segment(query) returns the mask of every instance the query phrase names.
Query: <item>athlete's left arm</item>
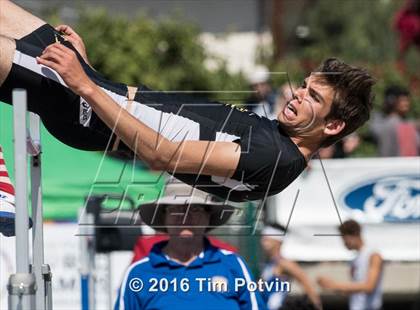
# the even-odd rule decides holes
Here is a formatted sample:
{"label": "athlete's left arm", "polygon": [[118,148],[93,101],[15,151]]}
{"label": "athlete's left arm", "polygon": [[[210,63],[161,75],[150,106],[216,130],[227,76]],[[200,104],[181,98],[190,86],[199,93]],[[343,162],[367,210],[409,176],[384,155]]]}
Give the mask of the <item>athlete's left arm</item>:
{"label": "athlete's left arm", "polygon": [[318,277],[318,284],[323,288],[332,290],[348,294],[363,292],[364,293],[371,293],[375,288],[379,280],[380,276],[383,266],[383,261],[381,257],[378,253],[373,253],[370,258],[368,273],[365,282],[337,282],[327,277]]}
{"label": "athlete's left arm", "polygon": [[47,47],[41,56],[37,58],[38,63],[49,67],[57,72],[71,89],[89,103],[95,112],[109,128],[113,129],[118,136],[143,160],[153,169],[197,174],[212,175],[224,177],[231,177],[237,167],[240,156],[240,146],[234,142],[188,141],[174,142],[167,139],[131,115],[89,79],[82,68],[74,52],[61,44],[56,43]]}

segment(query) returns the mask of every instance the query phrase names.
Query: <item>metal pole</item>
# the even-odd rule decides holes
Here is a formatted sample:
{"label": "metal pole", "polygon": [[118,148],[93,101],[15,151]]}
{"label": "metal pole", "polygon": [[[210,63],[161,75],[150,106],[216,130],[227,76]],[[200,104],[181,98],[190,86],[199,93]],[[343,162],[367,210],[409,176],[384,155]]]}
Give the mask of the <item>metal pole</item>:
{"label": "metal pole", "polygon": [[43,226],[42,190],[41,183],[41,154],[40,131],[40,116],[30,113],[28,144],[31,146],[29,152],[31,156],[31,168],[30,172],[31,176],[31,187],[33,227],[32,229],[33,243],[33,272],[35,275],[38,286],[36,294],[36,309],[42,310],[46,309],[47,300],[46,299],[50,297],[48,293],[46,280],[51,279],[50,275],[45,275],[44,272],[49,272],[49,266],[44,266],[44,249]]}
{"label": "metal pole", "polygon": [[104,255],[106,255],[107,283],[107,305],[108,309],[112,309],[113,308],[112,289],[112,266],[111,253],[107,253]]}
{"label": "metal pole", "polygon": [[29,217],[27,205],[28,194],[27,189],[27,169],[26,120],[27,102],[26,91],[21,89],[14,89],[12,96],[13,101],[14,127],[14,146],[15,168],[15,186],[16,184],[15,201],[16,212],[15,221],[16,247],[16,274],[10,275],[8,286],[9,299],[8,297],[9,306],[8,308],[14,310],[35,309],[35,297],[36,287],[35,276],[29,272],[29,235],[28,231],[29,223]]}
{"label": "metal pole", "polygon": [[43,281],[44,279],[45,288],[45,292],[46,296],[45,300],[46,306],[44,307],[48,310],[50,310],[53,308],[52,297],[52,275],[50,267],[48,264],[44,264],[42,267]]}
{"label": "metal pole", "polygon": [[95,233],[94,226],[95,222],[93,214],[81,209],[79,212],[79,249],[80,257],[79,261],[80,263],[81,285],[81,310],[89,310],[96,309],[95,302],[95,278],[94,274],[95,246]]}
{"label": "metal pole", "polygon": [[27,187],[27,166],[26,125],[27,99],[25,90],[19,89],[13,90],[14,118],[14,154],[15,160],[14,164],[15,168],[15,183],[16,191],[15,196],[16,218],[15,222],[16,240],[16,269],[17,273],[29,273],[29,238],[28,233],[29,221],[29,217],[27,205],[28,194]]}
{"label": "metal pole", "polygon": [[18,273],[10,275],[7,287],[8,289],[8,310],[30,310],[35,309],[35,301],[36,285],[35,278],[34,274],[28,273]]}
{"label": "metal pole", "polygon": [[[96,286],[96,279],[95,264],[96,252],[95,247],[96,237],[94,231],[93,234],[88,240],[89,263],[89,271],[90,275],[89,280],[89,309],[93,309],[92,310],[96,309],[96,296],[95,292]],[[94,230],[93,226],[92,229]]]}

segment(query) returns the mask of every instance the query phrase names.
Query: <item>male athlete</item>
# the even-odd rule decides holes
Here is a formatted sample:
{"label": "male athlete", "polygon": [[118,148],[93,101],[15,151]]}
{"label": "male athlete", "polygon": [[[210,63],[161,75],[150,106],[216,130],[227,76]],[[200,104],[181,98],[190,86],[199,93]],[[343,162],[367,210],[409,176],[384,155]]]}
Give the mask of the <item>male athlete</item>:
{"label": "male athlete", "polygon": [[277,120],[272,120],[216,102],[152,91],[144,86],[135,88],[106,80],[88,64],[82,41],[68,26],[59,27],[67,36],[67,40],[56,30],[41,20],[8,1],[0,1],[0,48],[2,52],[0,63],[0,100],[10,104],[12,88],[25,88],[28,92],[28,105],[30,110],[39,114],[49,132],[61,141],[73,147],[86,150],[104,150],[120,144],[119,149],[126,145],[141,159],[155,169],[168,171],[181,181],[225,199],[235,201],[255,200],[279,193],[299,176],[312,156],[322,147],[329,146],[360,127],[368,119],[372,104],[371,88],[375,81],[365,70],[350,66],[336,59],[328,59],[318,68],[317,72],[310,75],[278,115]]}

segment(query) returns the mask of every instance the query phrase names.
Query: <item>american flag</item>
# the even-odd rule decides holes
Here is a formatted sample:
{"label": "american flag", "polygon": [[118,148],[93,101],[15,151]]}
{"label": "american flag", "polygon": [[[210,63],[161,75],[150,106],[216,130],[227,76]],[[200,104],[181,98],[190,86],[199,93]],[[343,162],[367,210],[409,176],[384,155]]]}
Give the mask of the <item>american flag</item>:
{"label": "american flag", "polygon": [[7,171],[6,163],[5,163],[1,146],[0,147],[0,202],[2,205],[5,201],[7,204],[11,204],[14,205],[15,201],[15,190],[11,181],[10,182],[9,174]]}
{"label": "american flag", "polygon": [[[0,145],[0,233],[6,236],[14,236],[15,232],[15,192],[14,187],[9,177],[3,154],[2,149]],[[28,228],[31,228],[33,223],[31,218],[29,216],[28,223]]]}
{"label": "american flag", "polygon": [[10,180],[4,158],[3,153],[1,146],[0,147],[0,233],[6,236],[13,236],[15,233],[14,229],[15,209],[14,205],[15,201],[15,193],[13,185]]}
{"label": "american flag", "polygon": [[[14,187],[9,177],[2,150],[1,145],[0,147],[0,202],[1,206],[0,211],[8,211],[5,209],[8,209],[14,205],[15,201],[15,194]],[[5,207],[8,206],[9,208]]]}

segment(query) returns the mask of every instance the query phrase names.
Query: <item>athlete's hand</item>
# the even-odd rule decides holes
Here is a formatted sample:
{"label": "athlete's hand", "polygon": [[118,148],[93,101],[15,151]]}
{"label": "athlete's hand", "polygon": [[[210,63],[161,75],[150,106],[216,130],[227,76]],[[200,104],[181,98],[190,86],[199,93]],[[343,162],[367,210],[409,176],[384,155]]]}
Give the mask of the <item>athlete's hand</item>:
{"label": "athlete's hand", "polygon": [[59,25],[55,27],[55,30],[59,31],[65,35],[65,39],[71,43],[80,54],[85,61],[85,62],[89,64],[88,58],[85,45],[82,38],[69,26],[67,25]]}
{"label": "athlete's hand", "polygon": [[95,85],[86,74],[83,69],[74,51],[59,43],[55,43],[50,45],[45,49],[40,57],[37,57],[37,63],[48,67],[56,71],[62,78],[68,86],[70,88],[77,94],[83,97],[83,95],[87,93],[94,88]]}

